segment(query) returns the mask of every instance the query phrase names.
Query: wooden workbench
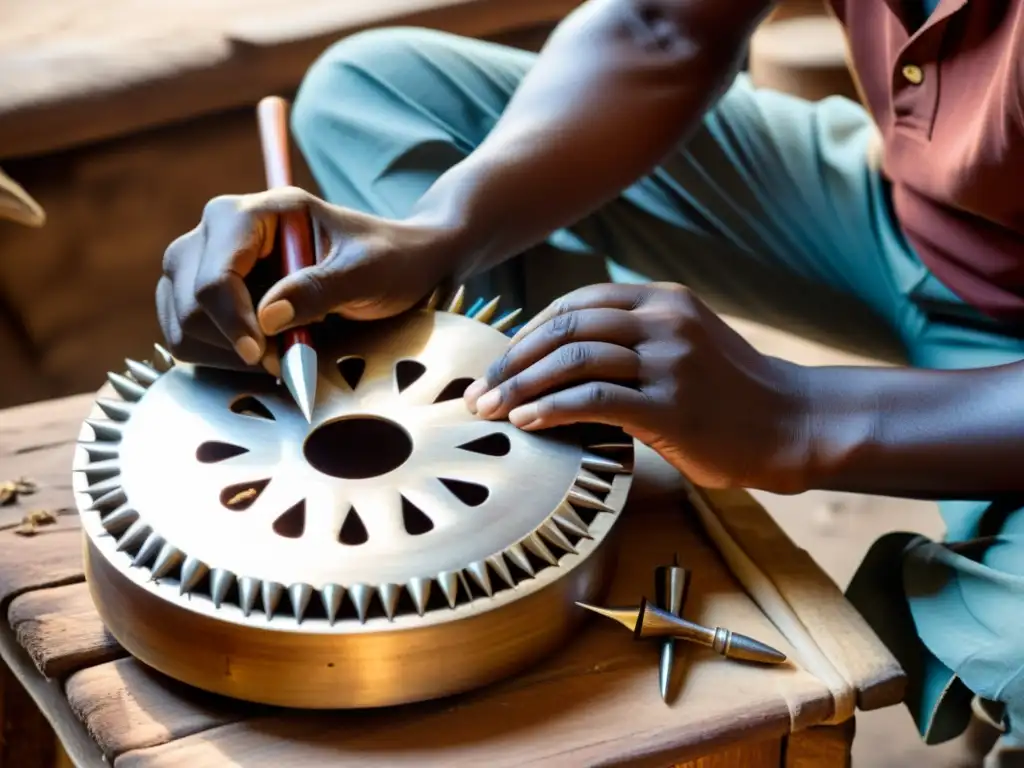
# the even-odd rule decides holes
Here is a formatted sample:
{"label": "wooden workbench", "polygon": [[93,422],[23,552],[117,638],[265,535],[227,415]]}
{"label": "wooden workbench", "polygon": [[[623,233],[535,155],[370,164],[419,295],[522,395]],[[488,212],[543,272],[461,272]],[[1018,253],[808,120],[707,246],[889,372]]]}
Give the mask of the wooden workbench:
{"label": "wooden workbench", "polygon": [[854,720],[837,711],[836,679],[845,681],[861,710],[897,704],[903,694],[903,673],[830,580],[779,529],[764,510],[741,491],[708,494],[736,548],[726,559],[749,558],[767,579],[755,592],[762,606],[769,591],[783,602],[790,619],[773,623],[743,589],[685,501],[678,476],[651,453],[640,455],[634,491],[623,522],[622,551],[609,602],[629,602],[652,593],[652,569],[676,554],[694,573],[686,617],[746,633],[806,660],[776,626],[798,627],[818,658],[832,673],[827,682],[796,664],[768,668],[732,663],[694,646],[679,653],[678,695],[670,707],[658,695],[656,646],[636,643],[621,627],[593,621],[563,650],[515,679],[452,699],[377,712],[305,713],[258,708],[211,696],[170,681],[130,658],[106,632],[91,603],[83,577],[77,516],[67,513],[29,537],[14,532],[28,510],[72,508],[70,463],[74,441],[92,396],[82,396],[0,411],[0,480],[27,475],[40,484],[40,491],[0,510],[0,652],[8,679],[0,678],[0,720],[6,721],[0,752],[0,768],[50,768],[54,763],[53,737],[10,673],[22,683],[56,732],[63,750],[78,766],[128,768],[243,766],[247,768],[335,765],[497,766],[668,765],[684,763],[692,768],[847,767]]}

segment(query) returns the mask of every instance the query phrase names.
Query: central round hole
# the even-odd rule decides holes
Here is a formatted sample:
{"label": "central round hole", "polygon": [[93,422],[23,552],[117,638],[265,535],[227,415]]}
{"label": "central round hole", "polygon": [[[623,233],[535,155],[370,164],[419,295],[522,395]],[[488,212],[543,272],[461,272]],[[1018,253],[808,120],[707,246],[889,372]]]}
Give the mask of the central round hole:
{"label": "central round hole", "polygon": [[307,461],[320,472],[334,477],[346,479],[363,479],[383,475],[399,467],[411,456],[413,448],[412,442],[405,430],[393,422],[378,417],[352,417],[326,423],[312,432],[305,442],[304,451]]}

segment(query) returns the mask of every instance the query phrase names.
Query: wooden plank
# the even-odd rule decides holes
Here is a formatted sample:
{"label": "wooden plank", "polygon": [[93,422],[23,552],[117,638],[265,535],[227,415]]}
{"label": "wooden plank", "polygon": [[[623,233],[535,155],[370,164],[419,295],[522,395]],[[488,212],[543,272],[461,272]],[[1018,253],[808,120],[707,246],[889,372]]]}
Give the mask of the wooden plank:
{"label": "wooden plank", "polygon": [[55,588],[31,591],[13,600],[8,610],[8,619],[18,642],[28,653],[42,674],[47,677],[61,679],[79,669],[104,663],[123,657],[126,653],[100,621],[86,583],[78,583]]}
{"label": "wooden plank", "polygon": [[30,537],[19,536],[11,530],[0,531],[0,610],[5,610],[8,602],[15,597],[30,590],[79,582],[83,580],[81,548],[82,544],[80,526],[77,516],[59,518],[57,523]]}
{"label": "wooden plank", "polygon": [[29,694],[7,666],[0,664],[0,768],[53,768],[57,753],[55,735],[46,718],[42,715]]}
{"label": "wooden plank", "polygon": [[786,739],[783,768],[851,768],[852,762],[851,750],[855,731],[855,720],[851,719],[840,724],[829,726],[817,726],[789,735]]}
{"label": "wooden plank", "polygon": [[220,28],[202,30],[195,38],[179,33],[177,25],[157,49],[160,55],[153,57],[152,46],[140,46],[133,39],[111,47],[112,57],[103,64],[103,81],[94,88],[77,87],[45,98],[24,99],[0,112],[0,159],[29,156],[103,140],[210,113],[253,105],[266,94],[294,92],[312,61],[335,40],[368,28],[399,25],[432,28],[472,37],[485,37],[558,20],[579,4],[577,0],[378,0],[372,2],[315,3],[307,8],[287,2],[264,10],[261,20],[241,3],[237,17]]}
{"label": "wooden plank", "polygon": [[896,660],[870,628],[866,621],[844,597],[838,587],[817,565],[806,550],[798,548],[772,520],[768,512],[745,491],[729,490],[706,493],[713,503],[731,512],[721,516],[722,522],[747,554],[773,582],[781,595],[792,608],[817,644],[840,673],[857,691],[857,706],[864,711],[895,705],[903,700],[906,684],[906,675]]}
{"label": "wooden plank", "polygon": [[103,768],[106,764],[100,751],[87,734],[82,724],[71,710],[60,681],[43,679],[25,651],[14,640],[13,633],[5,623],[0,623],[0,666],[10,670],[31,697],[35,704],[32,709],[44,716],[58,736],[65,751],[77,768]]}
{"label": "wooden plank", "polygon": [[39,508],[54,509],[74,506],[71,485],[71,464],[79,424],[89,411],[92,397],[88,396],[75,397],[14,408],[0,412],[0,481],[26,476],[36,481],[39,487],[37,493],[22,497],[18,504],[0,507],[0,529],[16,525],[28,511]]}
{"label": "wooden plank", "polygon": [[166,743],[197,732],[242,719],[253,709],[241,703],[210,695],[171,680],[130,658],[126,658],[76,672],[67,680],[66,691],[71,708],[85,725],[89,733],[107,757],[113,757],[126,750]]}

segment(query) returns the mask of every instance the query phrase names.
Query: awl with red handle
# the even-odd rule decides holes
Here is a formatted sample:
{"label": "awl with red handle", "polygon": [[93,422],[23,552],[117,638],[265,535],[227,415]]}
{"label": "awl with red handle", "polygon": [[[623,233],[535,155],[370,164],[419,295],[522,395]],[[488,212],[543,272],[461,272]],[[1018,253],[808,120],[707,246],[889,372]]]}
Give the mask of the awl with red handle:
{"label": "awl with red handle", "polygon": [[[311,332],[305,327],[286,330],[281,335],[281,377],[307,421],[311,421],[315,401],[318,370],[317,356],[312,344]],[[280,97],[266,97],[258,103],[257,114],[267,185],[271,189],[292,185],[287,122],[288,103]],[[315,263],[311,224],[307,210],[285,212],[279,215],[278,234],[284,276],[293,274]]]}

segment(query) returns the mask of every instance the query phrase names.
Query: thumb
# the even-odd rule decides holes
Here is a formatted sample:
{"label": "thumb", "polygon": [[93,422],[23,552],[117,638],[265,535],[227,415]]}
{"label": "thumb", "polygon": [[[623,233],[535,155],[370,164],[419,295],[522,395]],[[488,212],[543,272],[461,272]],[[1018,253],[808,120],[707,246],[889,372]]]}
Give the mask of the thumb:
{"label": "thumb", "polygon": [[274,335],[289,328],[302,326],[321,321],[332,312],[354,319],[366,320],[379,319],[395,313],[389,311],[382,298],[386,293],[385,277],[380,265],[352,263],[355,259],[346,259],[342,253],[327,262],[309,267],[279,280],[262,298],[259,308],[259,322],[265,334]]}

